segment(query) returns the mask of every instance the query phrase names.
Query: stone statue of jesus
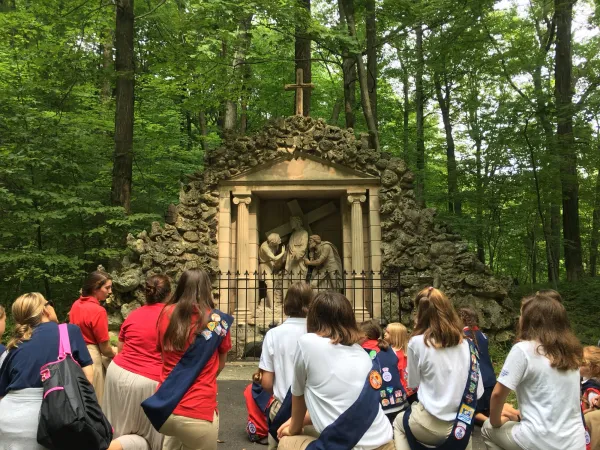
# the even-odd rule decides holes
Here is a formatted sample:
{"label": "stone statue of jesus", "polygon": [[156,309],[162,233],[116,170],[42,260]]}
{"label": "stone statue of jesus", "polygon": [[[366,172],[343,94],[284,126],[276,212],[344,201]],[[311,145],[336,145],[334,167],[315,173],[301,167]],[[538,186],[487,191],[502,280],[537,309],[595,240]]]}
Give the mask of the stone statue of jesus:
{"label": "stone statue of jesus", "polygon": [[289,238],[285,270],[290,278],[296,281],[302,281],[306,278],[307,268],[304,261],[307,252],[308,242],[308,233],[303,227],[303,223],[301,218],[297,216],[293,216],[290,220],[290,224],[293,230]]}

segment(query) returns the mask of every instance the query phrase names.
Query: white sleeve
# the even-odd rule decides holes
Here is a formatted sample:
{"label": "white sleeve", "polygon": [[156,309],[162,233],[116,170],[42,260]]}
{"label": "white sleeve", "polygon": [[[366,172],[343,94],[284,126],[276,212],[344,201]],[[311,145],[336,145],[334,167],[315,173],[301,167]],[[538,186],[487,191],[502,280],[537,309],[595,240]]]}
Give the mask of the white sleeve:
{"label": "white sleeve", "polygon": [[265,334],[263,342],[262,350],[259,365],[259,369],[270,372],[274,372],[273,355],[273,349],[271,335],[272,335],[271,330]]}
{"label": "white sleeve", "polygon": [[506,387],[514,391],[521,381],[525,374],[527,367],[527,360],[526,356],[521,348],[516,345],[513,346],[506,359],[498,380],[498,382],[502,384]]}
{"label": "white sleeve", "polygon": [[293,379],[292,383],[291,388],[292,395],[297,396],[302,396],[304,395],[307,378],[307,369],[303,351],[299,342],[295,353],[294,360]]}
{"label": "white sleeve", "polygon": [[411,341],[408,346],[407,353],[407,369],[408,379],[407,384],[409,388],[414,389],[419,387],[420,380],[419,356],[417,351],[415,351],[415,341]]}

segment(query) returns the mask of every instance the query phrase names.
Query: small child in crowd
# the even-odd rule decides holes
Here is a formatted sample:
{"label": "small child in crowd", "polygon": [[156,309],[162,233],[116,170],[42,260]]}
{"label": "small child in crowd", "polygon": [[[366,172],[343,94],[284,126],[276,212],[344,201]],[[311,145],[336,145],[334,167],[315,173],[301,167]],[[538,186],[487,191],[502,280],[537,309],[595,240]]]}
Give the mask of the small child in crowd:
{"label": "small child in crowd", "polygon": [[[284,313],[289,317],[280,325],[268,331],[264,338],[259,367],[263,372],[261,382],[263,388],[269,393],[273,393],[274,398],[269,409],[269,420],[274,420],[292,384],[295,352],[299,338],[307,332],[306,317],[308,309],[313,297],[313,291],[307,283],[297,282],[290,286],[284,301]],[[275,438],[269,434],[268,439],[269,450],[276,449],[278,444]]]}
{"label": "small child in crowd", "polygon": [[398,368],[402,384],[407,396],[408,402],[411,403],[417,399],[416,388],[414,391],[408,387],[407,358],[406,354],[408,342],[408,332],[405,326],[397,321],[392,323],[389,323],[385,329],[384,338],[391,346],[398,359]]}
{"label": "small child in crowd", "polygon": [[259,444],[268,445],[268,432],[267,417],[268,409],[272,401],[273,397],[270,393],[264,390],[261,385],[263,371],[259,369],[252,377],[252,383],[247,386],[244,391],[244,396],[248,413],[248,419],[246,429],[250,442],[258,442]]}
{"label": "small child in crowd", "polygon": [[492,392],[496,383],[496,378],[491,360],[489,354],[488,340],[486,335],[478,329],[478,316],[475,310],[471,308],[463,308],[459,310],[459,315],[463,322],[464,326],[463,330],[466,337],[472,340],[478,352],[479,358],[479,363],[484,389],[484,395],[478,400],[475,421],[477,425],[481,426],[489,416],[490,400]]}
{"label": "small child in crowd", "polygon": [[600,395],[600,348],[593,346],[588,346],[583,349],[583,359],[582,364],[580,367],[580,374],[582,379],[581,384],[582,408],[584,414],[593,410],[600,405],[596,405],[597,400]]}
{"label": "small child in crowd", "polygon": [[362,322],[360,326],[363,337],[361,345],[367,352],[371,358],[376,364],[382,383],[379,389],[381,407],[392,424],[397,415],[407,407],[407,396],[404,390],[400,373],[398,369],[398,359],[394,351],[388,342],[382,338],[382,331],[378,323],[372,319],[367,321]]}

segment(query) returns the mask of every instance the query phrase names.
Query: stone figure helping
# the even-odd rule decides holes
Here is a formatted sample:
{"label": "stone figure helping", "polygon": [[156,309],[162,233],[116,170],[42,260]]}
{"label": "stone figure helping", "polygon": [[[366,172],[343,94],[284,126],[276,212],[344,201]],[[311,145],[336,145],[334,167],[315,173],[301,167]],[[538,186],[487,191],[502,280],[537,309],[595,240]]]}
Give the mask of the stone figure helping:
{"label": "stone figure helping", "polygon": [[276,233],[272,233],[268,236],[267,241],[262,243],[259,249],[259,277],[266,283],[266,297],[265,306],[272,308],[273,306],[273,301],[274,279],[273,274],[280,268],[278,263],[282,260],[285,254],[285,246],[282,246],[280,253],[276,255],[277,250],[281,243],[281,237]]}
{"label": "stone figure helping", "polygon": [[327,241],[323,241],[319,235],[312,235],[309,239],[309,248],[314,257],[313,261],[305,258],[304,263],[307,266],[313,266],[314,269],[311,275],[310,285],[318,290],[325,289],[339,291],[342,289],[342,263],[337,248],[331,243]]}

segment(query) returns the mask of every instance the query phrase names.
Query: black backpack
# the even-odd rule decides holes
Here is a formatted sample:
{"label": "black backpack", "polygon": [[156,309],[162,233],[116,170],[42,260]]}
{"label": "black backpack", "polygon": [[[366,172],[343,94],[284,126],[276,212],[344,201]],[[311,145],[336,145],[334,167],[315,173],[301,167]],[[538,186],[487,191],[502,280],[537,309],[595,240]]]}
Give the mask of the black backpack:
{"label": "black backpack", "polygon": [[44,393],[40,413],[37,437],[38,443],[51,450],[106,450],[112,441],[113,431],[110,424],[100,408],[94,389],[87,379],[78,363],[72,358],[67,325],[62,323],[59,327],[60,339],[58,360],[43,366],[40,371],[42,379]]}

